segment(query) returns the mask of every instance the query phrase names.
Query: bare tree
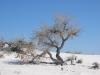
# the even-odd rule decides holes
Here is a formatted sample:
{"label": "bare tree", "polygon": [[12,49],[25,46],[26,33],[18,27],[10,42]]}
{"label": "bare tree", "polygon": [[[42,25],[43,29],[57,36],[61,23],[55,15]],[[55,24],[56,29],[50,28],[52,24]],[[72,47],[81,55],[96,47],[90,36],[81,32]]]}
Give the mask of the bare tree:
{"label": "bare tree", "polygon": [[[76,27],[74,27],[70,24],[72,24],[70,20],[69,21],[68,17],[62,16],[57,16],[55,20],[55,22],[53,26],[49,27],[48,25],[44,26],[43,27],[41,30],[36,33],[36,37],[38,38],[38,43],[39,47],[41,47],[47,49],[48,49],[47,52],[50,56],[53,61],[57,60],[56,61],[57,64],[62,64],[64,62],[60,55],[60,52],[64,45],[67,40],[74,36],[76,36],[76,35],[79,31],[80,30]],[[53,58],[51,53],[48,51],[52,49],[55,49],[56,53],[56,59]]]}

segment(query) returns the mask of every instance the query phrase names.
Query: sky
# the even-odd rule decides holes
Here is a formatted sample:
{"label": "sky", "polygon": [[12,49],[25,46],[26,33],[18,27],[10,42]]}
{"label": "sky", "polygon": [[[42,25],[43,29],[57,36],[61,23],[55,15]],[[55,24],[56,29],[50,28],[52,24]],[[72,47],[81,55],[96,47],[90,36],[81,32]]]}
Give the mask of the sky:
{"label": "sky", "polygon": [[29,39],[32,37],[32,33],[34,30],[38,30],[40,26],[46,23],[48,23],[50,26],[53,23],[55,14],[59,13],[63,15],[67,15],[71,17],[80,28],[80,33],[75,37],[68,40],[65,44],[63,50],[66,51],[70,50],[73,51],[79,51],[85,53],[94,53],[100,54],[100,0],[0,0],[0,38],[4,38],[5,40],[9,40],[13,39],[17,37],[26,37],[24,38]]}

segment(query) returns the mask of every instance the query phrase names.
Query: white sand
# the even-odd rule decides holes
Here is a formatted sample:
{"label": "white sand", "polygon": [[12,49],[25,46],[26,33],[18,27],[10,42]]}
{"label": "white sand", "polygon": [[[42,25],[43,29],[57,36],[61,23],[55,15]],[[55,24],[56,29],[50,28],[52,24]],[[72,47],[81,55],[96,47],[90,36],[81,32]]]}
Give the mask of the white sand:
{"label": "white sand", "polygon": [[[0,75],[100,75],[100,69],[97,70],[89,69],[89,66],[94,62],[99,62],[100,64],[100,55],[81,55],[83,54],[76,55],[78,58],[83,60],[83,63],[82,64],[72,65],[65,65],[63,66],[63,70],[61,70],[61,66],[60,65],[58,66],[51,64],[38,64],[40,65],[32,64],[23,64],[25,65],[16,64],[16,60],[17,61],[19,60],[13,57],[15,57],[14,54],[13,55],[7,56],[4,58],[0,58]],[[67,57],[73,55],[71,54],[62,53],[61,55],[65,60],[66,58]],[[12,61],[12,65],[11,63]]]}

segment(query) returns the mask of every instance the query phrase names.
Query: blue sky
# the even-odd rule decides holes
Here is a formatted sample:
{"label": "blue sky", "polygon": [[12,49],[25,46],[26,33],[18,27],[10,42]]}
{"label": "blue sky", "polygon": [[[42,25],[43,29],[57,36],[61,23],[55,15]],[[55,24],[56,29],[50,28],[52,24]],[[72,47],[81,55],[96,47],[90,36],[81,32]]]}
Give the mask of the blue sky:
{"label": "blue sky", "polygon": [[5,37],[3,38],[7,40],[22,36],[23,37],[27,38],[31,38],[32,34],[33,33],[31,32],[40,26],[45,23],[47,23],[50,25],[52,24],[54,19],[54,15],[57,13],[62,13],[60,14],[71,16],[74,21],[78,24],[79,24],[81,30],[79,34],[76,38],[71,39],[68,41],[66,43],[63,49],[64,50],[74,50],[81,51],[85,53],[99,53],[100,55],[100,0],[0,0],[0,37]]}

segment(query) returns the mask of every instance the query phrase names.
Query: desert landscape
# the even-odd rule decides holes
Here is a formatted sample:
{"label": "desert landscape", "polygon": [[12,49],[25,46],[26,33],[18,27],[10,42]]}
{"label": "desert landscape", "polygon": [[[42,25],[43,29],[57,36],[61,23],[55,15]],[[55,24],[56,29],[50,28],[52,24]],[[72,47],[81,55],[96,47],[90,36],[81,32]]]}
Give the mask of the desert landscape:
{"label": "desert landscape", "polygon": [[[62,65],[64,66],[52,64],[47,63],[49,64],[42,63],[38,64],[20,64],[20,59],[14,57],[16,57],[16,54],[14,53],[10,55],[6,55],[2,58],[0,58],[0,75],[99,75],[100,73],[100,69],[96,68],[90,68],[92,67],[94,62],[100,63],[100,55],[93,55],[79,54],[63,53],[61,53],[61,56],[66,60],[67,58],[73,56],[71,55],[76,56],[77,56],[77,59],[81,59],[82,61],[82,63],[76,63],[76,61],[74,61],[74,65],[72,65],[71,66],[70,61],[66,62],[67,64]],[[44,58],[41,60],[45,62],[49,61],[47,62],[53,62],[49,59],[51,58]],[[52,52],[53,55],[56,53]]]}
{"label": "desert landscape", "polygon": [[0,75],[100,75],[100,0],[0,0]]}

